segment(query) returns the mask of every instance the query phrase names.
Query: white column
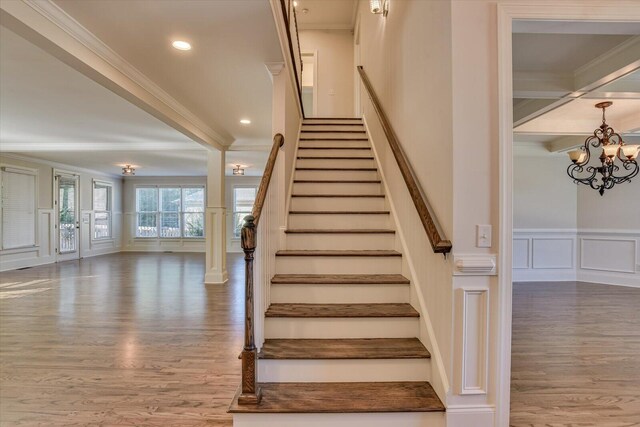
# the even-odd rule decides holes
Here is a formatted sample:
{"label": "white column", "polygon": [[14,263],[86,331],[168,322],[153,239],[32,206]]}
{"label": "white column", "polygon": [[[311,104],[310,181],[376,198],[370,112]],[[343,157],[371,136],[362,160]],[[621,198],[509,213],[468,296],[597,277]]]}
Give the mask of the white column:
{"label": "white column", "polygon": [[206,221],[206,263],[205,284],[220,284],[225,283],[228,279],[228,274],[226,266],[226,217],[225,194],[225,151],[210,150],[208,153],[207,172],[207,198]]}

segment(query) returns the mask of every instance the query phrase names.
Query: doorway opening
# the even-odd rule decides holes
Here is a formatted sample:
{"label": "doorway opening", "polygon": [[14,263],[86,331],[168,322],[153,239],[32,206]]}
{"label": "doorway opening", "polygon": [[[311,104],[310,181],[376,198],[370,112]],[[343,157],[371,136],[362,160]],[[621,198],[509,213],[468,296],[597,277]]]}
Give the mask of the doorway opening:
{"label": "doorway opening", "polygon": [[311,52],[304,52],[301,54],[302,58],[302,98],[305,114],[309,117],[317,117],[317,51]]}
{"label": "doorway opening", "polygon": [[78,175],[57,172],[55,176],[55,185],[56,229],[57,254],[56,261],[64,261],[78,259],[80,258],[79,244],[80,242],[80,230],[79,207],[78,203],[79,197],[79,182]]}

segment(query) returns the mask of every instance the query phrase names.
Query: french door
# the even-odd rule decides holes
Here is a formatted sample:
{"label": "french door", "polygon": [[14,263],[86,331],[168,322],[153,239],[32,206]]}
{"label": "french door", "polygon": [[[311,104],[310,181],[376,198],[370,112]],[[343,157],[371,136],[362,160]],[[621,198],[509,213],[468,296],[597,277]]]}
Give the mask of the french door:
{"label": "french door", "polygon": [[79,210],[79,181],[77,175],[63,174],[55,175],[56,197],[55,203],[56,207],[57,257],[57,261],[63,261],[75,259],[79,259],[79,233],[80,229]]}

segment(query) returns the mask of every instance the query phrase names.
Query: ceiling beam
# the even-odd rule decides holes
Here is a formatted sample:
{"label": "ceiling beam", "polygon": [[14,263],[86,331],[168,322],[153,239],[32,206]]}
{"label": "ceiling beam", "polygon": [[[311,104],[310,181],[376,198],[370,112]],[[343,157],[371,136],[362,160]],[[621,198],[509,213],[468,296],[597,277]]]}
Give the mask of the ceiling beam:
{"label": "ceiling beam", "polygon": [[8,1],[0,3],[0,23],[81,73],[115,93],[200,144],[220,150],[233,143],[234,138],[224,130],[212,128],[140,72],[51,1],[22,0],[24,1]]}
{"label": "ceiling beam", "polygon": [[[579,98],[587,96],[606,85],[610,84],[630,75],[640,69],[640,35],[629,39],[613,49],[575,70],[572,77],[563,76],[546,73],[530,73],[522,72],[514,73],[514,98],[528,98],[528,100],[520,103],[514,107],[514,128],[515,128],[560,106]],[[628,87],[635,87],[638,83],[629,82]]]}
{"label": "ceiling beam", "polygon": [[[584,145],[585,141],[588,137],[588,135],[570,135],[566,136],[563,136],[545,144],[549,152],[565,152],[578,147]],[[623,139],[626,144],[640,144],[640,136],[623,135]]]}

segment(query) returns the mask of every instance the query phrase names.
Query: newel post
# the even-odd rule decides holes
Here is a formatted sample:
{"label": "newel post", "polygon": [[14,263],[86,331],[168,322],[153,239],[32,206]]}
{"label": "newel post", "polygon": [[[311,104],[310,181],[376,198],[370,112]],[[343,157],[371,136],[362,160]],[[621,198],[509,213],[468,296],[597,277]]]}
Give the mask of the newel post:
{"label": "newel post", "polygon": [[256,246],[256,227],[254,223],[254,217],[250,215],[244,218],[245,224],[242,228],[241,233],[241,245],[245,254],[245,327],[244,346],[241,357],[242,361],[242,376],[241,393],[238,399],[238,404],[258,404],[261,399],[261,391],[257,383],[257,351],[255,346],[254,325],[254,283],[253,268],[254,254]]}

